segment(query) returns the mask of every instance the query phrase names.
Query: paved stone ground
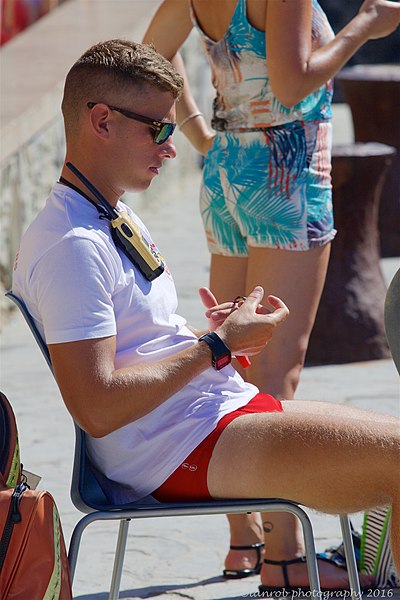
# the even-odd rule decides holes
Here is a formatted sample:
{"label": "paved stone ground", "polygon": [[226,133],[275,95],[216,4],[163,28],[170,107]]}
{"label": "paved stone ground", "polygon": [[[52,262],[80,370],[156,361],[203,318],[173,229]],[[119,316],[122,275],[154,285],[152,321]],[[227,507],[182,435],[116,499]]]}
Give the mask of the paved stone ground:
{"label": "paved stone ground", "polygon": [[[121,589],[121,599],[135,599],[165,597],[170,599],[191,598],[198,600],[232,600],[243,597],[256,597],[258,577],[236,582],[222,580],[221,572],[228,541],[228,530],[225,516],[139,520],[131,525]],[[40,487],[50,489],[59,507],[67,543],[79,515],[69,499],[69,487],[73,449],[73,427],[53,379],[20,315],[15,312],[4,327],[2,335],[1,387],[14,405],[20,432],[22,459],[27,468],[42,475]],[[163,199],[146,207],[143,198],[138,201],[138,210],[152,232],[163,253],[169,258],[169,265],[175,276],[181,299],[179,310],[195,325],[202,326],[202,309],[196,295],[198,286],[208,282],[208,256],[203,237],[197,206],[198,172],[194,172],[178,181],[179,193],[173,198]],[[398,376],[391,360],[343,365],[305,368],[298,396],[302,398],[339,402],[391,414],[399,414]],[[113,553],[117,528],[115,523],[95,523],[85,531],[80,554],[74,588],[75,597],[81,600],[102,600],[106,598],[111,574]],[[317,549],[321,550],[340,539],[338,519],[324,515],[311,514],[316,534]],[[386,259],[381,263],[388,280],[394,272],[398,259]],[[173,234],[178,222],[181,226],[181,235]],[[359,527],[362,515],[355,515],[354,522]],[[161,178],[157,185],[162,186]]]}
{"label": "paved stone ground", "polygon": [[[224,516],[210,516],[143,520],[132,523],[121,586],[121,599],[139,599],[163,597],[173,600],[188,598],[196,600],[231,600],[257,596],[258,577],[235,582],[223,580],[221,573],[228,542],[227,522]],[[59,508],[67,544],[73,528],[80,516],[69,499],[69,490],[74,442],[72,422],[64,407],[55,383],[20,315],[15,312],[4,324],[1,341],[1,388],[13,403],[19,427],[23,462],[28,469],[42,475],[40,487],[52,491]],[[176,160],[153,186],[150,202],[146,194],[133,201],[133,205],[151,230],[174,275],[180,299],[179,311],[195,326],[204,325],[201,304],[197,296],[197,288],[208,283],[208,258],[197,203],[200,173],[195,167],[187,167],[186,156],[183,169]],[[364,363],[305,368],[297,397],[354,405],[389,414],[399,414],[399,380],[392,361],[384,360]],[[75,598],[81,600],[106,600],[110,581],[116,533],[116,523],[95,523],[84,533],[74,587]],[[311,513],[315,528],[317,549],[321,550],[340,540],[338,518]],[[391,278],[398,266],[398,259],[386,259],[381,263],[387,279]],[[388,592],[383,590],[369,597],[388,598]],[[182,143],[178,135],[178,145],[183,153],[190,152]],[[349,128],[341,127],[338,134],[346,137]],[[360,526],[361,515],[354,515],[354,524]],[[166,179],[174,182],[171,187],[165,188]],[[400,600],[400,591],[396,591],[394,597]]]}

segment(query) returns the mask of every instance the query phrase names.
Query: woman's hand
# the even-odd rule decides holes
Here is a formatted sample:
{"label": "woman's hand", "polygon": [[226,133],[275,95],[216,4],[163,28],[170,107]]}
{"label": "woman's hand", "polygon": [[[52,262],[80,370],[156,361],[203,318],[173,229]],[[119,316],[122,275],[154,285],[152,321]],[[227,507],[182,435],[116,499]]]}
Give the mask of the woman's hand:
{"label": "woman's hand", "polygon": [[212,146],[215,137],[215,133],[211,133],[208,135],[204,136],[201,146],[200,150],[199,148],[200,153],[204,156],[209,152]]}
{"label": "woman's hand", "polygon": [[394,31],[400,25],[400,4],[397,2],[386,0],[365,0],[360,9],[359,14],[365,13],[367,15],[371,17],[371,23],[369,35],[369,39],[376,39],[387,36]]}
{"label": "woman's hand", "polygon": [[[185,118],[181,119],[184,125],[180,127],[183,134],[188,138],[192,145],[200,154],[204,156],[207,154],[211,147],[215,137],[215,133],[209,129],[208,125],[205,120],[203,114],[194,110],[195,118],[191,118],[185,122]],[[181,115],[180,107],[178,103],[178,111]]]}

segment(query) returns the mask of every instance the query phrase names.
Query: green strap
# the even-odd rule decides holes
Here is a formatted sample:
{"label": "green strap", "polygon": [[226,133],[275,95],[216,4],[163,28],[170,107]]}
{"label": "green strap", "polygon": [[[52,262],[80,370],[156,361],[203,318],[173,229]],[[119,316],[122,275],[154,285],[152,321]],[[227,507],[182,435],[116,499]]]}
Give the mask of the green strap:
{"label": "green strap", "polygon": [[[384,521],[380,536],[372,574],[376,577],[378,573],[378,568],[383,546],[385,539],[390,520],[391,514],[391,507],[387,511]],[[367,510],[364,514],[362,529],[362,532],[360,548],[360,573],[366,573],[365,556],[365,549],[367,532],[369,512]]]}

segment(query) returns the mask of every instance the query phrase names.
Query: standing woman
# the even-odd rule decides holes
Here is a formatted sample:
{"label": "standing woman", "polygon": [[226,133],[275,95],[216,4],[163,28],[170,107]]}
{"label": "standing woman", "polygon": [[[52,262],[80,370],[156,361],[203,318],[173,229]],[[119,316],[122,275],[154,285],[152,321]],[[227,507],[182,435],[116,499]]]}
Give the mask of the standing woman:
{"label": "standing woman", "polygon": [[[261,390],[282,399],[294,399],[325,279],[331,242],[335,235],[332,211],[331,182],[331,123],[332,77],[366,41],[390,34],[399,23],[400,5],[386,0],[365,0],[358,13],[336,37],[316,0],[164,0],[149,26],[144,39],[170,60],[185,78],[185,90],[177,106],[177,119],[183,132],[199,152],[205,156],[200,205],[211,258],[210,287],[218,300],[244,295],[257,284],[281,298],[290,307],[290,317],[276,332],[272,341],[261,354],[252,358],[252,365],[241,374]],[[288,585],[285,569],[291,586],[308,585],[301,538],[296,518],[285,513],[267,516],[264,529],[267,546],[261,575],[265,592]],[[228,577],[242,577],[260,572],[263,553],[262,530],[258,515],[230,516],[231,548],[226,558],[224,574]],[[211,133],[191,94],[179,49],[194,27],[199,33],[210,65],[215,95]],[[346,572],[327,562],[320,561],[321,587],[337,589],[348,585]]]}

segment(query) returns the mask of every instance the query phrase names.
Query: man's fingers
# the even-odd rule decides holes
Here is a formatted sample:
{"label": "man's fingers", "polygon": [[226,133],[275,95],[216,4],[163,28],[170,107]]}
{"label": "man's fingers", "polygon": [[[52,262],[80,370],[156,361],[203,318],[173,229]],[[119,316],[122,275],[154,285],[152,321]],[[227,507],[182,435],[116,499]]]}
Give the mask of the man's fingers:
{"label": "man's fingers", "polygon": [[201,300],[203,304],[206,308],[212,308],[217,305],[217,301],[215,297],[209,289],[205,287],[203,287],[199,289],[199,293]]}
{"label": "man's fingers", "polygon": [[253,290],[248,296],[245,302],[246,306],[247,305],[253,306],[255,311],[258,307],[258,304],[261,304],[262,299],[264,295],[264,289],[260,286],[256,286]]}
{"label": "man's fingers", "polygon": [[227,308],[217,308],[216,310],[210,309],[205,312],[205,315],[207,318],[217,322],[223,322],[231,313],[232,315],[232,305],[231,305]]}
{"label": "man's fingers", "polygon": [[288,317],[289,313],[289,309],[281,299],[273,295],[269,295],[267,299],[269,303],[274,309],[272,313],[270,313],[270,317],[274,319],[277,324],[281,323]]}
{"label": "man's fingers", "polygon": [[248,307],[258,315],[268,316],[268,321],[277,325],[283,322],[287,317],[289,313],[288,309],[282,300],[276,296],[270,295],[267,298],[269,304],[272,308],[272,311],[261,305],[264,294],[264,289],[260,286],[256,286],[249,295],[246,300],[238,302],[235,306],[234,301],[230,302],[225,302],[219,305],[217,304],[217,300],[209,288],[203,287],[199,289],[199,294],[203,304],[207,309],[205,313],[206,317],[212,320],[215,324],[223,323],[227,317],[228,317],[239,308],[241,309]]}

